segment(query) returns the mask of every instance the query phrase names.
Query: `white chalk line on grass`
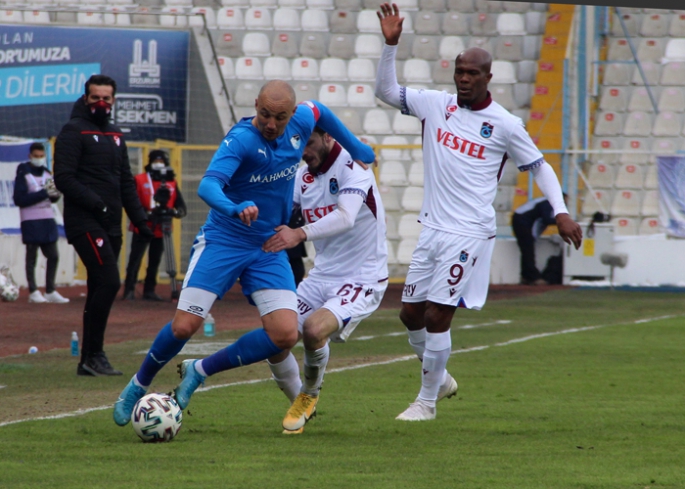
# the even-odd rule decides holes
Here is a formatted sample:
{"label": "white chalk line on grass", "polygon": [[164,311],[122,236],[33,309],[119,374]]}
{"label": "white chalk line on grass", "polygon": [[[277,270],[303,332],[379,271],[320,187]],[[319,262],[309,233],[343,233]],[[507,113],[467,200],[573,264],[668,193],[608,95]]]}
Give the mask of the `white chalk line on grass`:
{"label": "white chalk line on grass", "polygon": [[[461,354],[484,350],[494,347],[501,347],[526,342],[531,340],[554,336],[589,331],[611,326],[642,324],[665,319],[674,318],[678,315],[666,315],[652,318],[646,318],[629,322],[581,327],[530,335],[490,345],[475,346],[469,348],[453,350],[450,354]],[[0,427],[31,421],[52,420],[78,416],[97,411],[112,409],[112,404],[48,416],[36,417],[10,421],[0,423]],[[366,363],[331,369],[327,369],[327,373],[334,373],[392,364],[416,359],[416,355],[406,355],[383,361]],[[210,391],[216,389],[261,383],[271,381],[270,378],[254,379],[198,388],[196,392]]]}

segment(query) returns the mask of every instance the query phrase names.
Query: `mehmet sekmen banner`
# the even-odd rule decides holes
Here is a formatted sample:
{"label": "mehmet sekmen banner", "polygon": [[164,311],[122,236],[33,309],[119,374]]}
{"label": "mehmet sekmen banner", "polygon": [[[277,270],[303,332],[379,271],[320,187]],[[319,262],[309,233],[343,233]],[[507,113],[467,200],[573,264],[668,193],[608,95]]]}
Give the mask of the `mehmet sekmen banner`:
{"label": "mehmet sekmen banner", "polygon": [[181,142],[186,139],[189,32],[104,28],[60,27],[19,25],[0,25],[0,134],[13,136],[35,138],[48,138],[56,135],[69,118],[73,104],[83,93],[85,81],[93,74],[102,73],[115,79],[117,86],[114,120],[122,129],[128,141],[149,141],[160,138]]}
{"label": "mehmet sekmen banner", "polygon": [[660,221],[665,230],[668,235],[681,238],[685,238],[685,156],[657,156],[659,189],[660,195]]}

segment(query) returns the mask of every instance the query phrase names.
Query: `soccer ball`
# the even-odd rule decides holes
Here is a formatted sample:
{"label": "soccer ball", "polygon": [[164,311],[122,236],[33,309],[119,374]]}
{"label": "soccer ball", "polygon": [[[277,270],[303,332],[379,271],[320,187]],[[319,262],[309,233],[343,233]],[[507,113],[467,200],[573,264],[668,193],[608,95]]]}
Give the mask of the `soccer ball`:
{"label": "soccer ball", "polygon": [[157,393],[152,393],[141,398],[134,407],[131,418],[132,423],[135,433],[145,442],[166,442],[170,441],[177,435],[181,428],[182,422],[182,411],[175,400],[167,394]]}
{"label": "soccer ball", "polygon": [[10,302],[16,301],[19,295],[19,289],[14,283],[8,283],[0,287],[0,296],[3,301]]}

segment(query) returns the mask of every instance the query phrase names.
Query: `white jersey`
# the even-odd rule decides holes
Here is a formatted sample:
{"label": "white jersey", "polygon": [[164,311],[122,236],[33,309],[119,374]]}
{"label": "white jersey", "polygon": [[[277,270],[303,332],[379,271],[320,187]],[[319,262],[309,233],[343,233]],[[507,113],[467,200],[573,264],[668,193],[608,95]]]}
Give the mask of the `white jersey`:
{"label": "white jersey", "polygon": [[543,164],[544,158],[526,131],[522,120],[512,114],[489,97],[478,107],[464,108],[458,106],[456,94],[431,90],[417,90],[401,86],[400,91],[401,110],[405,114],[414,115],[423,122],[424,198],[419,220],[427,227],[471,237],[484,238],[494,237],[496,231],[495,212],[493,205],[496,196],[497,186],[507,159],[512,159],[521,172]]}
{"label": "white jersey", "polygon": [[364,202],[351,229],[338,235],[313,241],[316,253],[314,267],[307,275],[314,279],[332,282],[338,279],[369,284],[388,279],[385,212],[377,188],[374,175],[371,170],[365,170],[353,161],[349,153],[336,143],[328,158],[322,165],[318,175],[312,175],[305,164],[300,167],[297,174],[294,195],[294,203],[300,206],[304,220],[308,224],[315,222],[336,209],[339,194],[354,193],[363,197]]}

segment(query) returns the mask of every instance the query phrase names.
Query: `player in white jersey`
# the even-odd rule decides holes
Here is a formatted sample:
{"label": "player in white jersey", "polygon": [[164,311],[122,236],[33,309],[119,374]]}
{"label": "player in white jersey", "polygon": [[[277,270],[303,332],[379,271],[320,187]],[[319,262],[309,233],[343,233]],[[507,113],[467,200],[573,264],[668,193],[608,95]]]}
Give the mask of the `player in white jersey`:
{"label": "player in white jersey", "polygon": [[408,421],[435,419],[435,404],[451,350],[450,324],[457,307],[480,309],[485,303],[489,282],[489,270],[496,230],[493,204],[504,163],[511,158],[520,171],[532,171],[537,184],[552,205],[561,238],[579,248],[582,238],[582,230],[569,216],[556,175],[528,135],[522,121],[492,100],[486,87],[492,76],[490,54],[479,48],[469,48],[456,57],[454,79],[458,94],[429,90],[416,90],[398,85],[395,72],[395,54],[402,29],[402,21],[397,4],[383,3],[378,13],[385,44],[377,69],[376,97],[408,114],[420,118],[423,127],[424,199],[420,217],[423,228],[406,277],[400,318],[408,330],[409,342],[422,361],[422,387],[416,400],[396,419]]}
{"label": "player in white jersey", "polygon": [[298,324],[305,348],[304,365],[304,383],[300,380],[299,368],[292,353],[285,351],[269,359],[269,364],[276,382],[290,400],[291,405],[283,421],[284,434],[301,433],[307,420],[314,414],[329,355],[328,341],[345,342],[358,324],[377,310],[387,286],[388,275],[385,213],[376,184],[373,172],[355,163],[351,156],[328,134],[317,128],[312,134],[304,150],[303,159],[307,164],[297,171],[293,201],[295,206],[300,208],[306,224],[300,228],[294,229],[284,226],[276,228],[277,233],[265,243],[264,250],[274,252],[293,247],[305,240],[312,241],[316,252],[314,267],[297,288],[298,312]]}

